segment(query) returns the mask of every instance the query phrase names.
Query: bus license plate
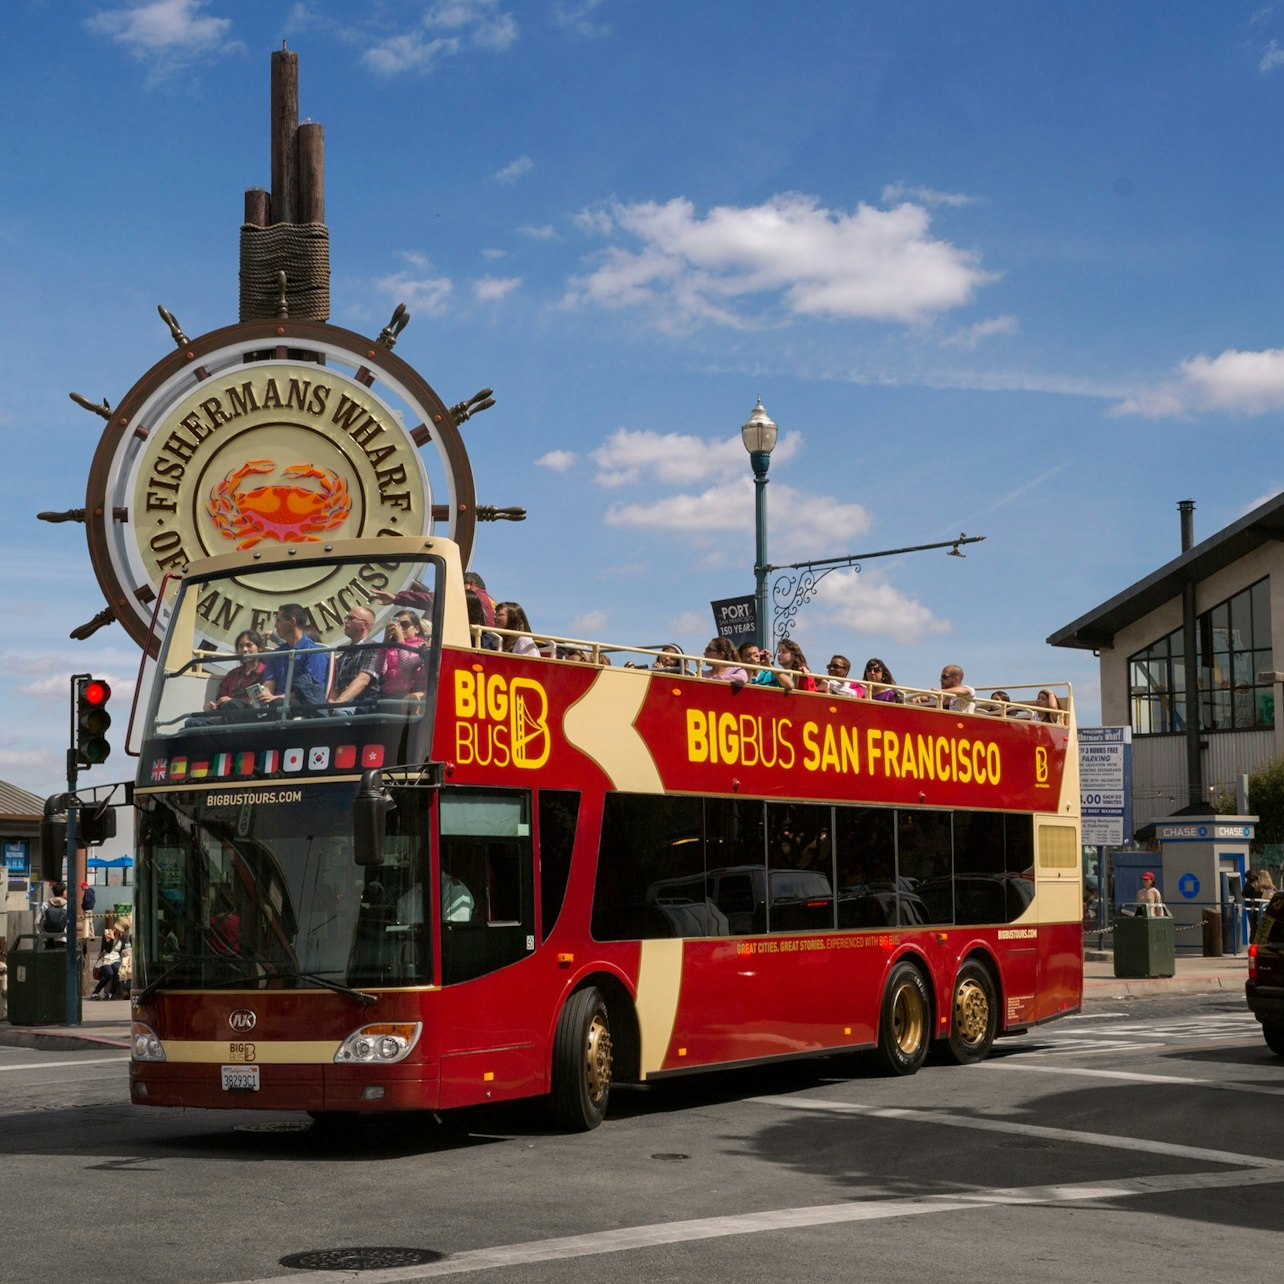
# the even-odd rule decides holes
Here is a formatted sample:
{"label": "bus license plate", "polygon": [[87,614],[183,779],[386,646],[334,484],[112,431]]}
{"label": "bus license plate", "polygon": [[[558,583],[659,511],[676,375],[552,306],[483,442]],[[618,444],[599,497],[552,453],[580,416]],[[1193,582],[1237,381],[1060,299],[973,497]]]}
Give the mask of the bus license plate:
{"label": "bus license plate", "polygon": [[258,1091],[260,1086],[258,1066],[224,1065],[221,1067],[222,1083],[223,1091]]}

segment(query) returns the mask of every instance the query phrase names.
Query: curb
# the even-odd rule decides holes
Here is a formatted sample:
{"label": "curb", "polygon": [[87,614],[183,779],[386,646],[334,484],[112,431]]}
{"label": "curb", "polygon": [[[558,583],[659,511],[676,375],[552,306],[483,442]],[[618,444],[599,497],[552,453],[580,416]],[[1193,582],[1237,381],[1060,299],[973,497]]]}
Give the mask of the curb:
{"label": "curb", "polygon": [[129,1039],[103,1035],[77,1034],[61,1029],[53,1031],[18,1027],[0,1027],[0,1046],[38,1049],[44,1051],[115,1050],[130,1050]]}
{"label": "curb", "polygon": [[1083,995],[1085,1002],[1094,999],[1152,997],[1173,994],[1207,994],[1223,992],[1232,993],[1243,999],[1245,977],[1215,974],[1206,976],[1155,978],[1115,978],[1085,981]]}

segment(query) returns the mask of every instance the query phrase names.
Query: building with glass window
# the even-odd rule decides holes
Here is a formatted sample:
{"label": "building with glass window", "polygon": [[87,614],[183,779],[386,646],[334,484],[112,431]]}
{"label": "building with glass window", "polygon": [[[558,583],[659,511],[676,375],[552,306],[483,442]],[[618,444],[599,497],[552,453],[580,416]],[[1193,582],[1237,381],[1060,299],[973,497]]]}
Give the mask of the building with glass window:
{"label": "building with glass window", "polygon": [[1192,540],[1192,501],[1182,501],[1182,551],[1178,557],[1048,637],[1050,645],[1090,649],[1099,657],[1102,724],[1131,726],[1133,744],[1133,816],[1136,829],[1188,807],[1208,812],[1221,792],[1234,792],[1236,779],[1269,758],[1284,754],[1284,716],[1274,679],[1273,637],[1284,638],[1284,493],[1199,544]]}

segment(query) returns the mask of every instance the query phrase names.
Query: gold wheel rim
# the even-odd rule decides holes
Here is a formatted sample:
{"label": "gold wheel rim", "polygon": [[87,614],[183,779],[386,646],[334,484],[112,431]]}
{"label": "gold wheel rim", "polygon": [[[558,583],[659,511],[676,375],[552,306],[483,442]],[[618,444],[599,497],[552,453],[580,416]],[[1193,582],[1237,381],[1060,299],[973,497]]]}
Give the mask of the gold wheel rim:
{"label": "gold wheel rim", "polygon": [[988,1030],[990,1015],[990,1005],[987,991],[977,980],[970,978],[961,982],[956,989],[954,1004],[955,1030],[958,1036],[964,1043],[973,1046],[982,1042]]}
{"label": "gold wheel rim", "polygon": [[608,1090],[611,1081],[612,1051],[610,1030],[605,1019],[596,1015],[589,1026],[585,1047],[586,1086],[590,1100],[595,1104],[600,1102]]}
{"label": "gold wheel rim", "polygon": [[919,991],[912,984],[903,984],[897,989],[892,1008],[892,1033],[894,1042],[902,1054],[912,1055],[922,1046],[926,1021],[925,1005]]}

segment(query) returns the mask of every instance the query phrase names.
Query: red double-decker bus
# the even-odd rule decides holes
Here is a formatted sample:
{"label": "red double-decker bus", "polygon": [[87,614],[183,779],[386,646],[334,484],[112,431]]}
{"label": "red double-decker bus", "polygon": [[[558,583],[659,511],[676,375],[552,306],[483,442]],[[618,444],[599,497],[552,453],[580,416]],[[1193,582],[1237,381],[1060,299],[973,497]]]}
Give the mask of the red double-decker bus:
{"label": "red double-decker bus", "polygon": [[[1077,752],[1069,691],[1050,714],[1017,704],[955,710],[920,704],[732,685],[686,672],[567,660],[488,651],[469,627],[458,549],[441,538],[387,538],[236,554],[193,565],[163,599],[163,638],[142,731],[136,802],[138,867],[132,1097],[137,1104],[342,1112],[443,1109],[546,1094],[563,1125],[591,1129],[604,1118],[612,1084],[776,1060],[865,1050],[888,1073],[913,1074],[930,1050],[963,1065],[984,1058],[995,1039],[1078,1009],[1082,994],[1082,944]],[[327,644],[352,605],[422,617],[421,688],[393,696],[374,685],[357,704],[341,705],[300,678],[318,659],[302,641],[271,654],[266,690],[209,710],[239,629],[269,630],[282,604],[300,603]],[[366,645],[404,661],[409,648],[378,629]]]}

